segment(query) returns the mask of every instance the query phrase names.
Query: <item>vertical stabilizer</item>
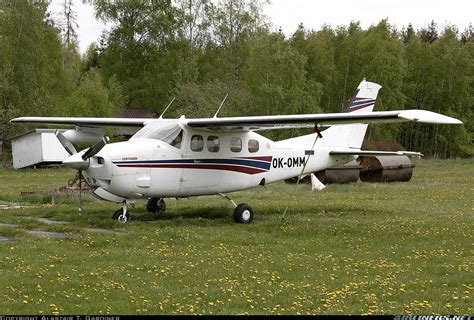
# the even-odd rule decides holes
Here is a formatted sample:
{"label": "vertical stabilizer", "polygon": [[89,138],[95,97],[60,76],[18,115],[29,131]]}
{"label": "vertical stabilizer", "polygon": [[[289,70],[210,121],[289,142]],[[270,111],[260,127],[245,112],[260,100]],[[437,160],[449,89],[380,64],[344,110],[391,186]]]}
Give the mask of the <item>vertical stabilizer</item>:
{"label": "vertical stabilizer", "polygon": [[364,79],[359,85],[353,96],[351,98],[346,105],[344,112],[370,112],[373,110],[379,90],[380,90],[381,86],[375,83],[368,82]]}
{"label": "vertical stabilizer", "polygon": [[[320,144],[341,147],[357,148],[358,150],[362,145],[367,128],[367,124],[349,124],[345,125],[336,125],[332,126],[323,132],[323,138]],[[359,113],[365,112],[364,113],[373,111],[377,96],[381,86],[375,83],[369,82],[364,79],[359,85],[355,93],[345,107],[344,112]]]}

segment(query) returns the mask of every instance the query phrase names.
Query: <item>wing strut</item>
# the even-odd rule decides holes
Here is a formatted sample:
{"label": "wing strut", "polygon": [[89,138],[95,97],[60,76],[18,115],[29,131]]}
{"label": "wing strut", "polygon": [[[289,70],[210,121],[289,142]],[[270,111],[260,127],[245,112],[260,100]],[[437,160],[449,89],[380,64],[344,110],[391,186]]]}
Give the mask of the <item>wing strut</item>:
{"label": "wing strut", "polygon": [[[294,190],[296,193],[297,187],[302,177],[305,170],[306,166],[309,161],[309,157],[312,155],[309,152],[305,161],[302,169],[299,175],[298,176],[297,182],[295,184],[295,188]],[[320,133],[319,129],[315,123],[314,130],[316,134],[316,135],[315,139],[311,148],[313,151],[317,142],[318,138],[322,138],[321,131]],[[287,212],[289,207],[288,203],[284,211],[280,220],[281,223],[283,223]],[[324,185],[320,186],[318,190],[320,190],[324,189]],[[312,175],[312,179],[313,181],[313,177]]]}

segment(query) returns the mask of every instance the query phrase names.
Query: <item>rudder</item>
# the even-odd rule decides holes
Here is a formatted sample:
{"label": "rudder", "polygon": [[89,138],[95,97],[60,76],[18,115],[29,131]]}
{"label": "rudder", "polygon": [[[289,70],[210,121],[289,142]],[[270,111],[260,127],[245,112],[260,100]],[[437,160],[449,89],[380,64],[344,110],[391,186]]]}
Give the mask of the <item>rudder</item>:
{"label": "rudder", "polygon": [[[345,125],[336,125],[332,126],[323,132],[322,144],[340,147],[356,148],[359,149],[362,145],[368,124],[347,124]],[[344,108],[344,112],[359,113],[365,113],[373,111],[376,101],[377,96],[381,86],[373,82],[369,82],[364,79],[359,85],[356,91]]]}

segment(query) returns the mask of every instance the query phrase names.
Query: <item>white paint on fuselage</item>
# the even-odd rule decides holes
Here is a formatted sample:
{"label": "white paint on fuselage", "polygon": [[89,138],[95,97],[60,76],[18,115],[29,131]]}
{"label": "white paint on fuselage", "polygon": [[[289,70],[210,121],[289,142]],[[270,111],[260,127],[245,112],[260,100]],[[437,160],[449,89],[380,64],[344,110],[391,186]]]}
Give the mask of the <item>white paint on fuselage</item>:
{"label": "white paint on fuselage", "polygon": [[[231,192],[255,187],[264,182],[266,184],[298,176],[301,172],[306,161],[304,174],[324,169],[342,163],[351,161],[354,157],[330,157],[328,146],[315,144],[314,155],[306,156],[305,150],[311,150],[316,135],[307,135],[304,139],[275,142],[254,132],[249,131],[235,132],[216,132],[185,128],[182,143],[179,149],[159,140],[151,139],[133,139],[128,141],[108,144],[95,156],[91,158],[91,166],[83,173],[88,182],[96,185],[115,195],[130,199],[154,197],[186,197]],[[247,161],[249,157],[266,160],[249,160],[261,168],[261,172],[237,172],[232,170],[255,170],[253,166],[238,165],[237,169],[231,164],[227,163]],[[220,151],[211,153],[205,146],[208,136],[218,136],[220,141]],[[203,151],[191,151],[190,142],[193,135],[203,136],[204,146]],[[241,152],[231,152],[230,143],[233,137],[242,139],[242,148]],[[249,139],[258,140],[260,149],[253,153],[248,150]],[[221,169],[201,167],[210,160],[210,166],[229,169]],[[222,160],[224,164],[214,164]]]}

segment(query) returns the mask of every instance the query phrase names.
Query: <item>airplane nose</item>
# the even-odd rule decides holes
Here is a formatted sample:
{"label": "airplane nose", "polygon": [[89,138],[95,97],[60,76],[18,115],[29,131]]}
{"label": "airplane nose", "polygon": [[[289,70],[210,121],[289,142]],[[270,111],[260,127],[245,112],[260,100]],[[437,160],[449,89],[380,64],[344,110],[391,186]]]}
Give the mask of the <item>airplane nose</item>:
{"label": "airplane nose", "polygon": [[88,169],[90,164],[89,159],[85,160],[82,159],[82,152],[80,152],[72,155],[64,160],[62,163],[67,166],[78,170],[86,170]]}

